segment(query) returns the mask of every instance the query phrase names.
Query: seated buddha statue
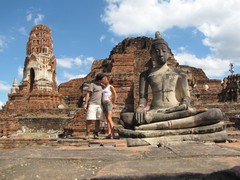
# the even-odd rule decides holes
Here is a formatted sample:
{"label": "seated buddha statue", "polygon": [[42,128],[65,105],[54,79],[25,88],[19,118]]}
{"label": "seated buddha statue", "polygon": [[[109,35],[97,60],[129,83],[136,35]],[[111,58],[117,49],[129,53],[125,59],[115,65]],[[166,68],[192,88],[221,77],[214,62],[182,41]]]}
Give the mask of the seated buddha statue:
{"label": "seated buddha statue", "polygon": [[[220,109],[215,108],[198,110],[190,107],[190,95],[187,77],[186,73],[180,69],[172,69],[167,65],[167,61],[170,55],[170,50],[167,43],[161,36],[159,32],[157,32],[151,46],[150,53],[154,66],[146,71],[142,72],[140,76],[139,87],[139,105],[134,113],[122,113],[121,118],[126,127],[132,127],[136,130],[158,130],[177,129],[194,127],[213,124],[218,122],[223,119],[223,114]],[[148,93],[149,85],[152,91],[152,100],[149,108],[146,112],[146,107],[148,103]]]}

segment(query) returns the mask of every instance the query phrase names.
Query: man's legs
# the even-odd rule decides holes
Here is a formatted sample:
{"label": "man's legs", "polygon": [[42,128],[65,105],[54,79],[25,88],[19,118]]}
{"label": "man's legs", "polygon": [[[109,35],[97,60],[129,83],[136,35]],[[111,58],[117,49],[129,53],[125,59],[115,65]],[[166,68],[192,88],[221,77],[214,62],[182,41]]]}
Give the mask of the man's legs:
{"label": "man's legs", "polygon": [[86,123],[86,137],[88,137],[90,133],[91,127],[93,123],[93,121],[91,120],[87,120]]}
{"label": "man's legs", "polygon": [[88,108],[86,115],[86,136],[89,136],[90,134],[92,124],[95,123],[97,110],[96,105],[89,105]]}
{"label": "man's legs", "polygon": [[93,137],[96,138],[98,137],[99,128],[100,124],[100,120],[87,120],[86,123],[86,136],[85,134],[86,138],[90,138],[89,137],[91,130],[92,125],[95,124],[95,130],[93,132]]}
{"label": "man's legs", "polygon": [[95,132],[97,132],[98,134],[100,127],[100,120],[96,120],[95,123]]}
{"label": "man's legs", "polygon": [[98,133],[100,129],[100,121],[103,117],[103,114],[102,107],[103,106],[99,105],[96,110],[96,115],[95,126],[94,137],[97,138],[98,137]]}

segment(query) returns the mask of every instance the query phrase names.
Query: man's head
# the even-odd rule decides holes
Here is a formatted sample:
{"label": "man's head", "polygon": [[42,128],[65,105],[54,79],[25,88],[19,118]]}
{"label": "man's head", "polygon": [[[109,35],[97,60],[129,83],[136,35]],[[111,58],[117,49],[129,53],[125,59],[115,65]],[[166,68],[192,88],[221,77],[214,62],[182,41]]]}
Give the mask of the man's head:
{"label": "man's head", "polygon": [[96,75],[95,80],[95,81],[99,82],[103,81],[102,80],[106,75],[104,73],[100,73]]}
{"label": "man's head", "polygon": [[161,36],[159,33],[159,32],[156,33],[156,37],[153,41],[150,52],[151,56],[153,60],[156,64],[161,66],[162,65],[166,63],[169,57],[170,50],[167,43]]}

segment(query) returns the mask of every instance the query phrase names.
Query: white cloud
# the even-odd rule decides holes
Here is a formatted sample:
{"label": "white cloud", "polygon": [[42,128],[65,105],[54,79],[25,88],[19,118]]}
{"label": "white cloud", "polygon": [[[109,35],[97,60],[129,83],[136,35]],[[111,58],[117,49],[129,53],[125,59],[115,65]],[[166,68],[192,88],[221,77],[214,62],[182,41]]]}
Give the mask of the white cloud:
{"label": "white cloud", "polygon": [[201,68],[206,74],[209,77],[224,76],[227,71],[228,71],[230,62],[229,60],[223,60],[218,58],[214,58],[210,56],[208,56],[205,58],[197,58],[195,55],[187,53],[178,53],[180,54],[175,54],[175,58],[179,63],[181,65],[188,65],[194,67]]}
{"label": "white cloud", "polygon": [[73,63],[73,59],[69,58],[60,58],[62,59],[57,59],[57,65],[65,68],[72,68],[73,64],[72,61]]}
{"label": "white cloud", "polygon": [[[108,0],[108,6],[106,7],[104,15],[101,16],[103,21],[110,26],[110,30],[116,34],[121,35],[144,34],[149,33],[153,33],[157,30],[161,30],[159,31],[162,32],[174,26],[183,27],[183,28],[193,26],[201,29],[201,26],[205,24],[207,26],[211,25],[215,25],[220,27],[224,27],[224,23],[228,22],[231,26],[237,21],[237,18],[240,13],[238,10],[240,6],[240,2],[237,0],[222,1],[220,3],[219,0],[211,0],[210,2],[205,0],[191,1],[193,0],[172,0],[168,1],[150,0],[138,0],[136,4],[136,0],[113,0],[115,1]],[[231,23],[229,23],[228,20],[234,21]]]}
{"label": "white cloud", "polygon": [[7,48],[8,44],[7,46],[7,38],[4,36],[0,35],[0,52],[3,52],[4,49]]}
{"label": "white cloud", "polygon": [[2,109],[2,107],[4,104],[4,103],[0,101],[0,109]]}
{"label": "white cloud", "polygon": [[[197,59],[206,63],[209,60],[216,65],[214,66],[220,65],[221,67],[230,61],[236,64],[240,65],[240,38],[239,34],[240,30],[240,24],[237,19],[240,15],[240,0],[227,0],[229,1],[221,0],[174,0],[127,0],[107,0],[107,5],[104,13],[101,17],[102,21],[108,25],[110,31],[117,35],[124,36],[153,34],[157,31],[161,31],[162,35],[165,31],[174,27],[185,28],[192,27],[199,31],[204,35],[201,45],[207,46],[211,51],[211,58],[209,54],[203,59]],[[221,74],[222,70],[217,71]],[[211,74],[210,70],[208,74]]]}
{"label": "white cloud", "polygon": [[100,42],[104,42],[102,41],[107,37],[105,35],[101,35],[101,37],[99,39]]}
{"label": "white cloud", "polygon": [[31,8],[27,10],[26,13],[26,20],[29,22],[33,22],[35,26],[36,25],[42,23],[42,22],[44,18],[46,16],[39,12],[42,10],[34,8]]}
{"label": "white cloud", "polygon": [[40,24],[43,20],[45,16],[42,14],[37,14],[37,16],[38,17],[34,18],[34,23],[35,25]]}
{"label": "white cloud", "polygon": [[0,81],[0,91],[10,91],[11,87],[11,86],[5,83]]}
{"label": "white cloud", "polygon": [[32,19],[32,15],[33,17],[32,13],[27,14],[27,18],[26,16],[27,21],[31,21]]}
{"label": "white cloud", "polygon": [[18,75],[21,79],[23,76],[23,69],[20,65],[18,68]]}
{"label": "white cloud", "polygon": [[64,71],[63,72],[63,77],[64,77],[63,79],[62,77],[60,81],[58,77],[56,77],[56,79],[57,85],[61,85],[59,84],[69,81],[73,79],[82,78],[86,77],[87,74],[75,74]]}
{"label": "white cloud", "polygon": [[69,69],[73,67],[81,67],[83,65],[91,65],[94,60],[94,58],[92,57],[86,57],[86,58],[82,56],[77,56],[79,57],[71,58],[67,58],[69,57],[63,58],[57,58],[57,65],[61,67],[67,68]]}
{"label": "white cloud", "polygon": [[23,35],[28,35],[26,31],[26,28],[22,26],[23,27],[21,27],[16,31],[18,31]]}
{"label": "white cloud", "polygon": [[68,79],[69,80],[78,78],[82,78],[86,76],[88,74],[80,74],[76,75],[69,73],[65,71],[63,73],[64,77]]}
{"label": "white cloud", "polygon": [[92,64],[95,59],[92,57],[88,57],[84,59],[83,62],[84,65]]}
{"label": "white cloud", "polygon": [[120,42],[118,42],[113,38],[111,38],[110,41],[112,44],[118,44]]}

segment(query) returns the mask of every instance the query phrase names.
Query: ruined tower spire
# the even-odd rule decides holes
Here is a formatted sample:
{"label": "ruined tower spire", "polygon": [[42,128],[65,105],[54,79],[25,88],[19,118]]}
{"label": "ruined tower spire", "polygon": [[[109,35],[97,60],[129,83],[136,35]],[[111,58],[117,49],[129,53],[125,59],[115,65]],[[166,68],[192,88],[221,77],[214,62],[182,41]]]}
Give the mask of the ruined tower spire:
{"label": "ruined tower spire", "polygon": [[18,83],[16,78],[14,78],[11,90],[11,93],[16,93],[18,90]]}
{"label": "ruined tower spire", "polygon": [[56,61],[55,57],[53,53],[53,45],[51,32],[50,28],[45,25],[41,24],[38,25],[34,26],[31,31],[30,34],[27,44],[27,48],[26,57],[24,65],[23,79],[22,82],[28,82],[28,84],[27,88],[30,93],[33,89],[56,90]]}
{"label": "ruined tower spire", "polygon": [[26,49],[26,56],[24,64],[23,78],[19,86],[14,79],[12,90],[11,88],[11,93],[8,94],[8,100],[4,108],[5,110],[17,112],[22,113],[20,114],[31,112],[39,112],[52,109],[58,109],[59,105],[64,106],[64,100],[61,94],[58,93],[56,81],[56,61],[55,57],[53,53],[53,44],[51,32],[50,28],[42,24],[40,24],[33,27],[30,33]]}

